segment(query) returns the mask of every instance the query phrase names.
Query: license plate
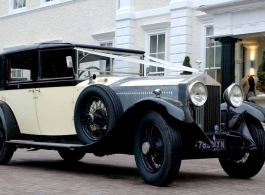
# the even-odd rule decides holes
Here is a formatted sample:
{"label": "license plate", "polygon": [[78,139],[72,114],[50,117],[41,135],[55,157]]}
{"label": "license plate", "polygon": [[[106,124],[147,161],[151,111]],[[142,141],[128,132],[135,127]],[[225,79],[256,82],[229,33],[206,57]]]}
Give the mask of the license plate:
{"label": "license plate", "polygon": [[[216,139],[214,142],[217,149],[221,150],[225,150],[226,148],[226,140],[222,139]],[[198,140],[197,139],[195,147],[199,149],[210,149],[210,145],[202,141]]]}

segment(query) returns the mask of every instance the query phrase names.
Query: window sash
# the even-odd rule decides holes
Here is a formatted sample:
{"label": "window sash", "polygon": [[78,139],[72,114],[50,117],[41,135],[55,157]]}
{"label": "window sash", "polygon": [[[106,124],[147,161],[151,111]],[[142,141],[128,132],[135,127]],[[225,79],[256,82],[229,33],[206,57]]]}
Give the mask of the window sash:
{"label": "window sash", "polygon": [[14,10],[24,8],[26,7],[26,0],[13,0],[13,8]]}
{"label": "window sash", "polygon": [[220,79],[221,61],[221,48],[222,46],[220,42],[210,38],[210,36],[214,34],[214,30],[212,26],[207,26],[205,29],[205,38],[206,42],[205,49],[206,53],[205,54],[206,58],[205,62],[206,61],[205,65],[206,65],[205,69],[209,70],[209,74],[214,78],[219,81]]}
{"label": "window sash", "polygon": [[[158,34],[154,34],[149,36],[149,50],[150,50],[149,54],[152,58],[153,57],[160,59],[165,60],[166,56],[165,57],[166,53],[166,34],[164,33],[160,33]],[[164,68],[163,68],[152,66],[151,65],[149,71],[152,72],[164,72]]]}

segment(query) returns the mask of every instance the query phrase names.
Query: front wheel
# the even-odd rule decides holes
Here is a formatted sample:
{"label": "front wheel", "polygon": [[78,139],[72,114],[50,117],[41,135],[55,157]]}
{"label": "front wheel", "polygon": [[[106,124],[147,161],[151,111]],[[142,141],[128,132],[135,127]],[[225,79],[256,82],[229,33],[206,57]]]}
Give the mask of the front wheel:
{"label": "front wheel", "polygon": [[164,118],[158,113],[154,111],[150,111],[142,118],[136,131],[134,147],[134,151],[135,159],[137,166],[139,172],[144,181],[148,184],[158,186],[165,186],[169,184],[173,181],[174,176],[178,173],[181,163],[182,142],[180,132],[172,129]]}
{"label": "front wheel", "polygon": [[234,178],[248,179],[254,176],[260,171],[263,166],[265,158],[265,133],[263,128],[259,121],[251,117],[247,121],[247,126],[253,139],[257,146],[257,149],[252,151],[248,151],[239,156],[232,155],[228,153],[219,158],[220,163],[225,172],[231,177]]}
{"label": "front wheel", "polygon": [[58,150],[59,155],[66,161],[71,162],[79,161],[80,160],[84,157],[86,153],[82,151],[75,151],[69,150],[65,150],[61,149],[63,150]]}

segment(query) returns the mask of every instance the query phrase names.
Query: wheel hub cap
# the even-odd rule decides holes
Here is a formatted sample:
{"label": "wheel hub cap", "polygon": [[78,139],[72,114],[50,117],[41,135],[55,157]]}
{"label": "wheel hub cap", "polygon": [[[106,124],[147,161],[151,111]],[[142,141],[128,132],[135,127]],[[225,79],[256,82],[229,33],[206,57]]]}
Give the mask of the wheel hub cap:
{"label": "wheel hub cap", "polygon": [[91,113],[89,113],[88,117],[87,115],[89,123],[92,124],[94,121],[94,115]]}
{"label": "wheel hub cap", "polygon": [[146,142],[142,144],[142,150],[143,154],[147,155],[149,153],[150,149],[150,144],[147,142]]}

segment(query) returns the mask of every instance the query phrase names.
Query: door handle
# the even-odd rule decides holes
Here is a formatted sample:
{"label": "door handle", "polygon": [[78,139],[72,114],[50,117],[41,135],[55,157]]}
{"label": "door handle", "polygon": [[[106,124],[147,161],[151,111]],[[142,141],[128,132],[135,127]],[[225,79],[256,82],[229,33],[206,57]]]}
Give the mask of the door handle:
{"label": "door handle", "polygon": [[34,89],[30,90],[27,92],[33,92],[34,94]]}
{"label": "door handle", "polygon": [[40,92],[40,89],[39,89],[34,90]]}

